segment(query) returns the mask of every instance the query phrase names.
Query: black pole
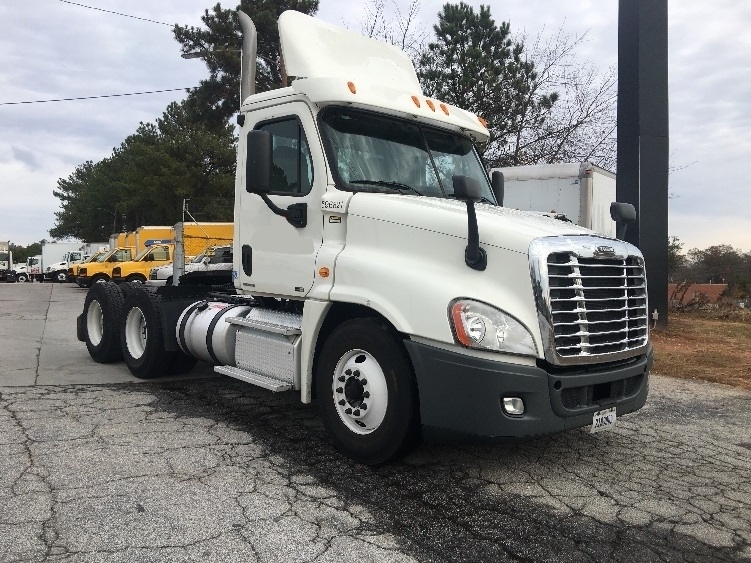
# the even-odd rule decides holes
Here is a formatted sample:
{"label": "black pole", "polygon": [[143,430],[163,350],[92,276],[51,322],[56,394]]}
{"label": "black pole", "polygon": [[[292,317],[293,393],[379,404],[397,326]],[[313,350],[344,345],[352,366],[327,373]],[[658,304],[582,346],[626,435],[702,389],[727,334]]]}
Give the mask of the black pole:
{"label": "black pole", "polygon": [[617,171],[616,189],[618,201],[634,205],[638,221],[626,231],[626,240],[639,247],[645,257],[648,279],[649,310],[658,314],[657,326],[667,328],[668,197],[669,152],[668,119],[668,61],[667,0],[619,0],[618,45]]}

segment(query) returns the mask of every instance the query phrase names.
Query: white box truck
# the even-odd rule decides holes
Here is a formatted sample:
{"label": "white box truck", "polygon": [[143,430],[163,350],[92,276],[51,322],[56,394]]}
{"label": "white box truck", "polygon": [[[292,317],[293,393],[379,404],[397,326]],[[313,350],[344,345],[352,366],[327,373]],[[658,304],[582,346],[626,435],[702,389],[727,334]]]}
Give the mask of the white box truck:
{"label": "white box truck", "polygon": [[41,273],[34,278],[41,281],[45,280],[50,281],[63,282],[67,281],[68,263],[82,260],[83,253],[80,249],[83,243],[79,242],[43,242],[42,245]]}
{"label": "white box truck", "polygon": [[649,340],[644,259],[638,248],[573,224],[497,205],[500,175],[489,178],[473,145],[488,138],[488,130],[477,115],[423,95],[409,56],[392,46],[287,10],[278,20],[286,76],[298,77],[288,87],[253,94],[255,70],[255,26],[242,12],[243,62],[234,220],[232,290],[188,283],[157,288],[109,283],[93,284],[77,322],[77,334],[96,362],[124,361],[135,377],[150,378],[191,369],[198,359],[213,363],[217,372],[275,392],[295,392],[305,404],[315,402],[331,441],[345,454],[362,463],[379,464],[408,452],[420,439],[459,435],[498,439],[546,434],[586,426],[594,430],[612,428],[618,417],[641,408],[646,401],[652,350]]}
{"label": "white box truck", "polygon": [[561,214],[574,223],[609,237],[616,238],[616,226],[610,215],[610,204],[616,200],[616,174],[588,162],[577,162],[509,167],[494,169],[503,172],[505,186],[503,206],[515,209],[548,213],[552,215]]}

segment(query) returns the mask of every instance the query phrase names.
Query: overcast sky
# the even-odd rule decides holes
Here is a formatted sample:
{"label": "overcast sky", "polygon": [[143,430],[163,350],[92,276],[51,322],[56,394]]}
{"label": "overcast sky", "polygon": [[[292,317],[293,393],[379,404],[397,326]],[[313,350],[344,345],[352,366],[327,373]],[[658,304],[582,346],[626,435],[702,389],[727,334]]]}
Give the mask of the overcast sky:
{"label": "overcast sky", "polygon": [[[146,21],[199,25],[202,12],[216,0],[81,0],[77,3],[143,18],[129,18],[57,0],[0,0],[0,19],[3,23],[0,49],[0,239],[25,245],[48,237],[60,202],[52,195],[58,179],[68,177],[78,164],[102,159],[139,125],[159,117],[170,101],[182,99],[183,91],[55,103],[9,104],[16,102],[187,88],[195,85],[207,74],[200,60],[182,60],[170,26]],[[747,169],[751,160],[751,3],[726,0],[707,2],[669,0],[670,84],[670,148],[671,156],[669,234],[678,236],[687,249],[727,243],[746,252],[751,251],[751,199]],[[588,33],[577,53],[578,60],[591,62],[603,71],[617,64],[617,0],[486,0],[496,21],[510,21],[513,33],[553,35],[562,25],[572,35]],[[359,31],[372,3],[353,0],[320,0],[319,18]],[[418,25],[430,32],[444,0],[421,0]],[[407,11],[409,0],[399,0],[390,4]],[[222,2],[223,7],[235,7],[237,2]],[[477,8],[483,2],[464,0]]]}

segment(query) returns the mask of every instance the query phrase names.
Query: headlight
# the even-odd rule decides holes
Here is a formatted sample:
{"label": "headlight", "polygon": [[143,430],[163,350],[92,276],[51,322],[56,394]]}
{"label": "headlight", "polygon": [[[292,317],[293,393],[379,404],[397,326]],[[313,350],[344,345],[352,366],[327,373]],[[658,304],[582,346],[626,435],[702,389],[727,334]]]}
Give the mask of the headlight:
{"label": "headlight", "polygon": [[456,340],[465,347],[527,355],[536,355],[537,351],[533,338],[528,329],[517,320],[508,314],[492,306],[476,301],[465,299],[453,301],[449,309],[449,315],[452,327]]}

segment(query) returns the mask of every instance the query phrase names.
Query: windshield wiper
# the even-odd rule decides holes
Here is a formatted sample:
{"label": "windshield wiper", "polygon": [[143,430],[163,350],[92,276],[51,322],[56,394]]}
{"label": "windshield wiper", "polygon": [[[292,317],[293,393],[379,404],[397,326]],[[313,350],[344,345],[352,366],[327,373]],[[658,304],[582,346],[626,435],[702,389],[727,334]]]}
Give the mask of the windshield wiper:
{"label": "windshield wiper", "polygon": [[367,184],[387,187],[392,188],[400,192],[409,191],[413,192],[418,195],[424,195],[414,188],[406,184],[394,181],[376,180],[353,180],[348,183],[353,184]]}

